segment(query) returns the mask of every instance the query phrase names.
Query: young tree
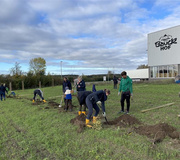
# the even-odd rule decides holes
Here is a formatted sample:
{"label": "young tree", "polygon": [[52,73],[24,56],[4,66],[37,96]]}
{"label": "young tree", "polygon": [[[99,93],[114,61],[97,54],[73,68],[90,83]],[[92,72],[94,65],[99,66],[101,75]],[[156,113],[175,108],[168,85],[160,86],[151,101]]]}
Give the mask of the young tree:
{"label": "young tree", "polygon": [[11,73],[14,77],[14,75],[18,76],[22,74],[22,72],[21,68],[20,63],[16,62],[15,63],[14,68],[13,66],[10,70],[10,75]]}
{"label": "young tree", "polygon": [[38,57],[40,58],[37,58],[31,59],[29,63],[30,67],[30,72],[31,72],[36,75],[44,75],[46,70],[46,62],[44,58]]}

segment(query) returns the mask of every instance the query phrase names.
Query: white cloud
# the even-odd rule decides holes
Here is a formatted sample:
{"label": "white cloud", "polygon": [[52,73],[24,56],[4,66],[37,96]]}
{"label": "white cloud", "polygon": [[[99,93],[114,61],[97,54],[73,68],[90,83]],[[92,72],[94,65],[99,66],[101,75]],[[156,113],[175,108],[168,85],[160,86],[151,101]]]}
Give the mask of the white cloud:
{"label": "white cloud", "polygon": [[[124,1],[115,0],[111,1],[107,0],[60,0],[4,0],[0,0],[1,5],[3,6],[0,12],[0,55],[1,61],[5,62],[7,61],[12,62],[17,61],[23,64],[28,64],[30,59],[36,57],[40,56],[46,59],[48,71],[56,72],[56,67],[59,68],[59,61],[63,61],[63,67],[72,72],[73,67],[73,73],[84,72],[92,70],[93,67],[98,72],[106,72],[110,68],[117,68],[121,71],[122,70],[136,69],[139,64],[147,64],[147,55],[146,51],[147,47],[147,34],[151,32],[177,25],[179,25],[180,21],[179,15],[180,9],[180,2],[175,0],[173,5],[171,0],[156,0],[153,4],[151,0],[151,7],[142,6],[147,1],[143,0],[122,0]],[[158,8],[160,7],[167,8],[167,13],[158,18]]]}

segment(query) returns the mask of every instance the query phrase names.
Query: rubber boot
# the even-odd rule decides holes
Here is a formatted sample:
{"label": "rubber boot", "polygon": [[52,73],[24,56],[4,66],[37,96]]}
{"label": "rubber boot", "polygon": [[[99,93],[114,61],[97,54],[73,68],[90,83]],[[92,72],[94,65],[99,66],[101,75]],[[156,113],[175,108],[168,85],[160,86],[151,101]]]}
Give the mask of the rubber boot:
{"label": "rubber boot", "polygon": [[46,103],[46,100],[43,100],[44,103]]}
{"label": "rubber boot", "polygon": [[82,115],[83,113],[86,117],[86,111],[82,111]]}
{"label": "rubber boot", "polygon": [[97,117],[93,116],[93,123],[96,123],[97,119]]}
{"label": "rubber boot", "polygon": [[88,119],[86,119],[86,125],[87,127],[92,128],[91,124],[90,126],[89,124],[90,120]]}
{"label": "rubber boot", "polygon": [[81,115],[82,113],[82,111],[80,111],[79,110],[78,115]]}
{"label": "rubber boot", "polygon": [[34,103],[35,101],[33,98],[32,102]]}

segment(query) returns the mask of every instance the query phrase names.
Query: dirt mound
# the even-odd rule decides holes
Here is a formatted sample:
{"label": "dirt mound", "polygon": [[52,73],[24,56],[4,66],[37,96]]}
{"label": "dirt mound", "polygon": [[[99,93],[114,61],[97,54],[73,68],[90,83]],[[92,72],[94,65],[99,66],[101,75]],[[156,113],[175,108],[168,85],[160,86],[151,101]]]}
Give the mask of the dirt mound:
{"label": "dirt mound", "polygon": [[75,125],[78,125],[79,127],[77,131],[79,133],[81,133],[85,127],[86,116],[84,114],[80,114],[82,115],[79,115],[76,117],[70,120],[70,124],[71,123]]}
{"label": "dirt mound", "polygon": [[137,124],[141,124],[141,122],[137,119],[136,118],[131,116],[127,114],[125,114],[121,116],[112,121],[104,122],[104,124],[109,125],[114,125],[123,127],[132,125]]}
{"label": "dirt mound", "polygon": [[155,125],[151,125],[139,126],[138,128],[134,128],[135,132],[141,135],[144,135],[150,138],[153,138],[153,142],[156,143],[160,142],[167,136],[168,136],[174,139],[175,138],[180,138],[180,133],[175,130],[177,129],[171,126],[166,123],[160,123]]}

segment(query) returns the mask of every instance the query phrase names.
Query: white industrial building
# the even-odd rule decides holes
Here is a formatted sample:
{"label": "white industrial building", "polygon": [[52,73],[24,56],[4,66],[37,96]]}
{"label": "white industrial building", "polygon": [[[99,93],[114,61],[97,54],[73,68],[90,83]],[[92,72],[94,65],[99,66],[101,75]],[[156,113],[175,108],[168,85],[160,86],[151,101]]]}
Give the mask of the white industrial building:
{"label": "white industrial building", "polygon": [[150,68],[149,72],[149,76],[151,79],[155,79],[164,78],[162,79],[169,78],[174,78],[178,75],[180,74],[180,26],[176,26],[174,27],[162,30],[148,34],[148,65]]}
{"label": "white industrial building", "polygon": [[149,69],[147,68],[142,69],[132,70],[126,71],[128,76],[134,81],[147,80],[149,79]]}

